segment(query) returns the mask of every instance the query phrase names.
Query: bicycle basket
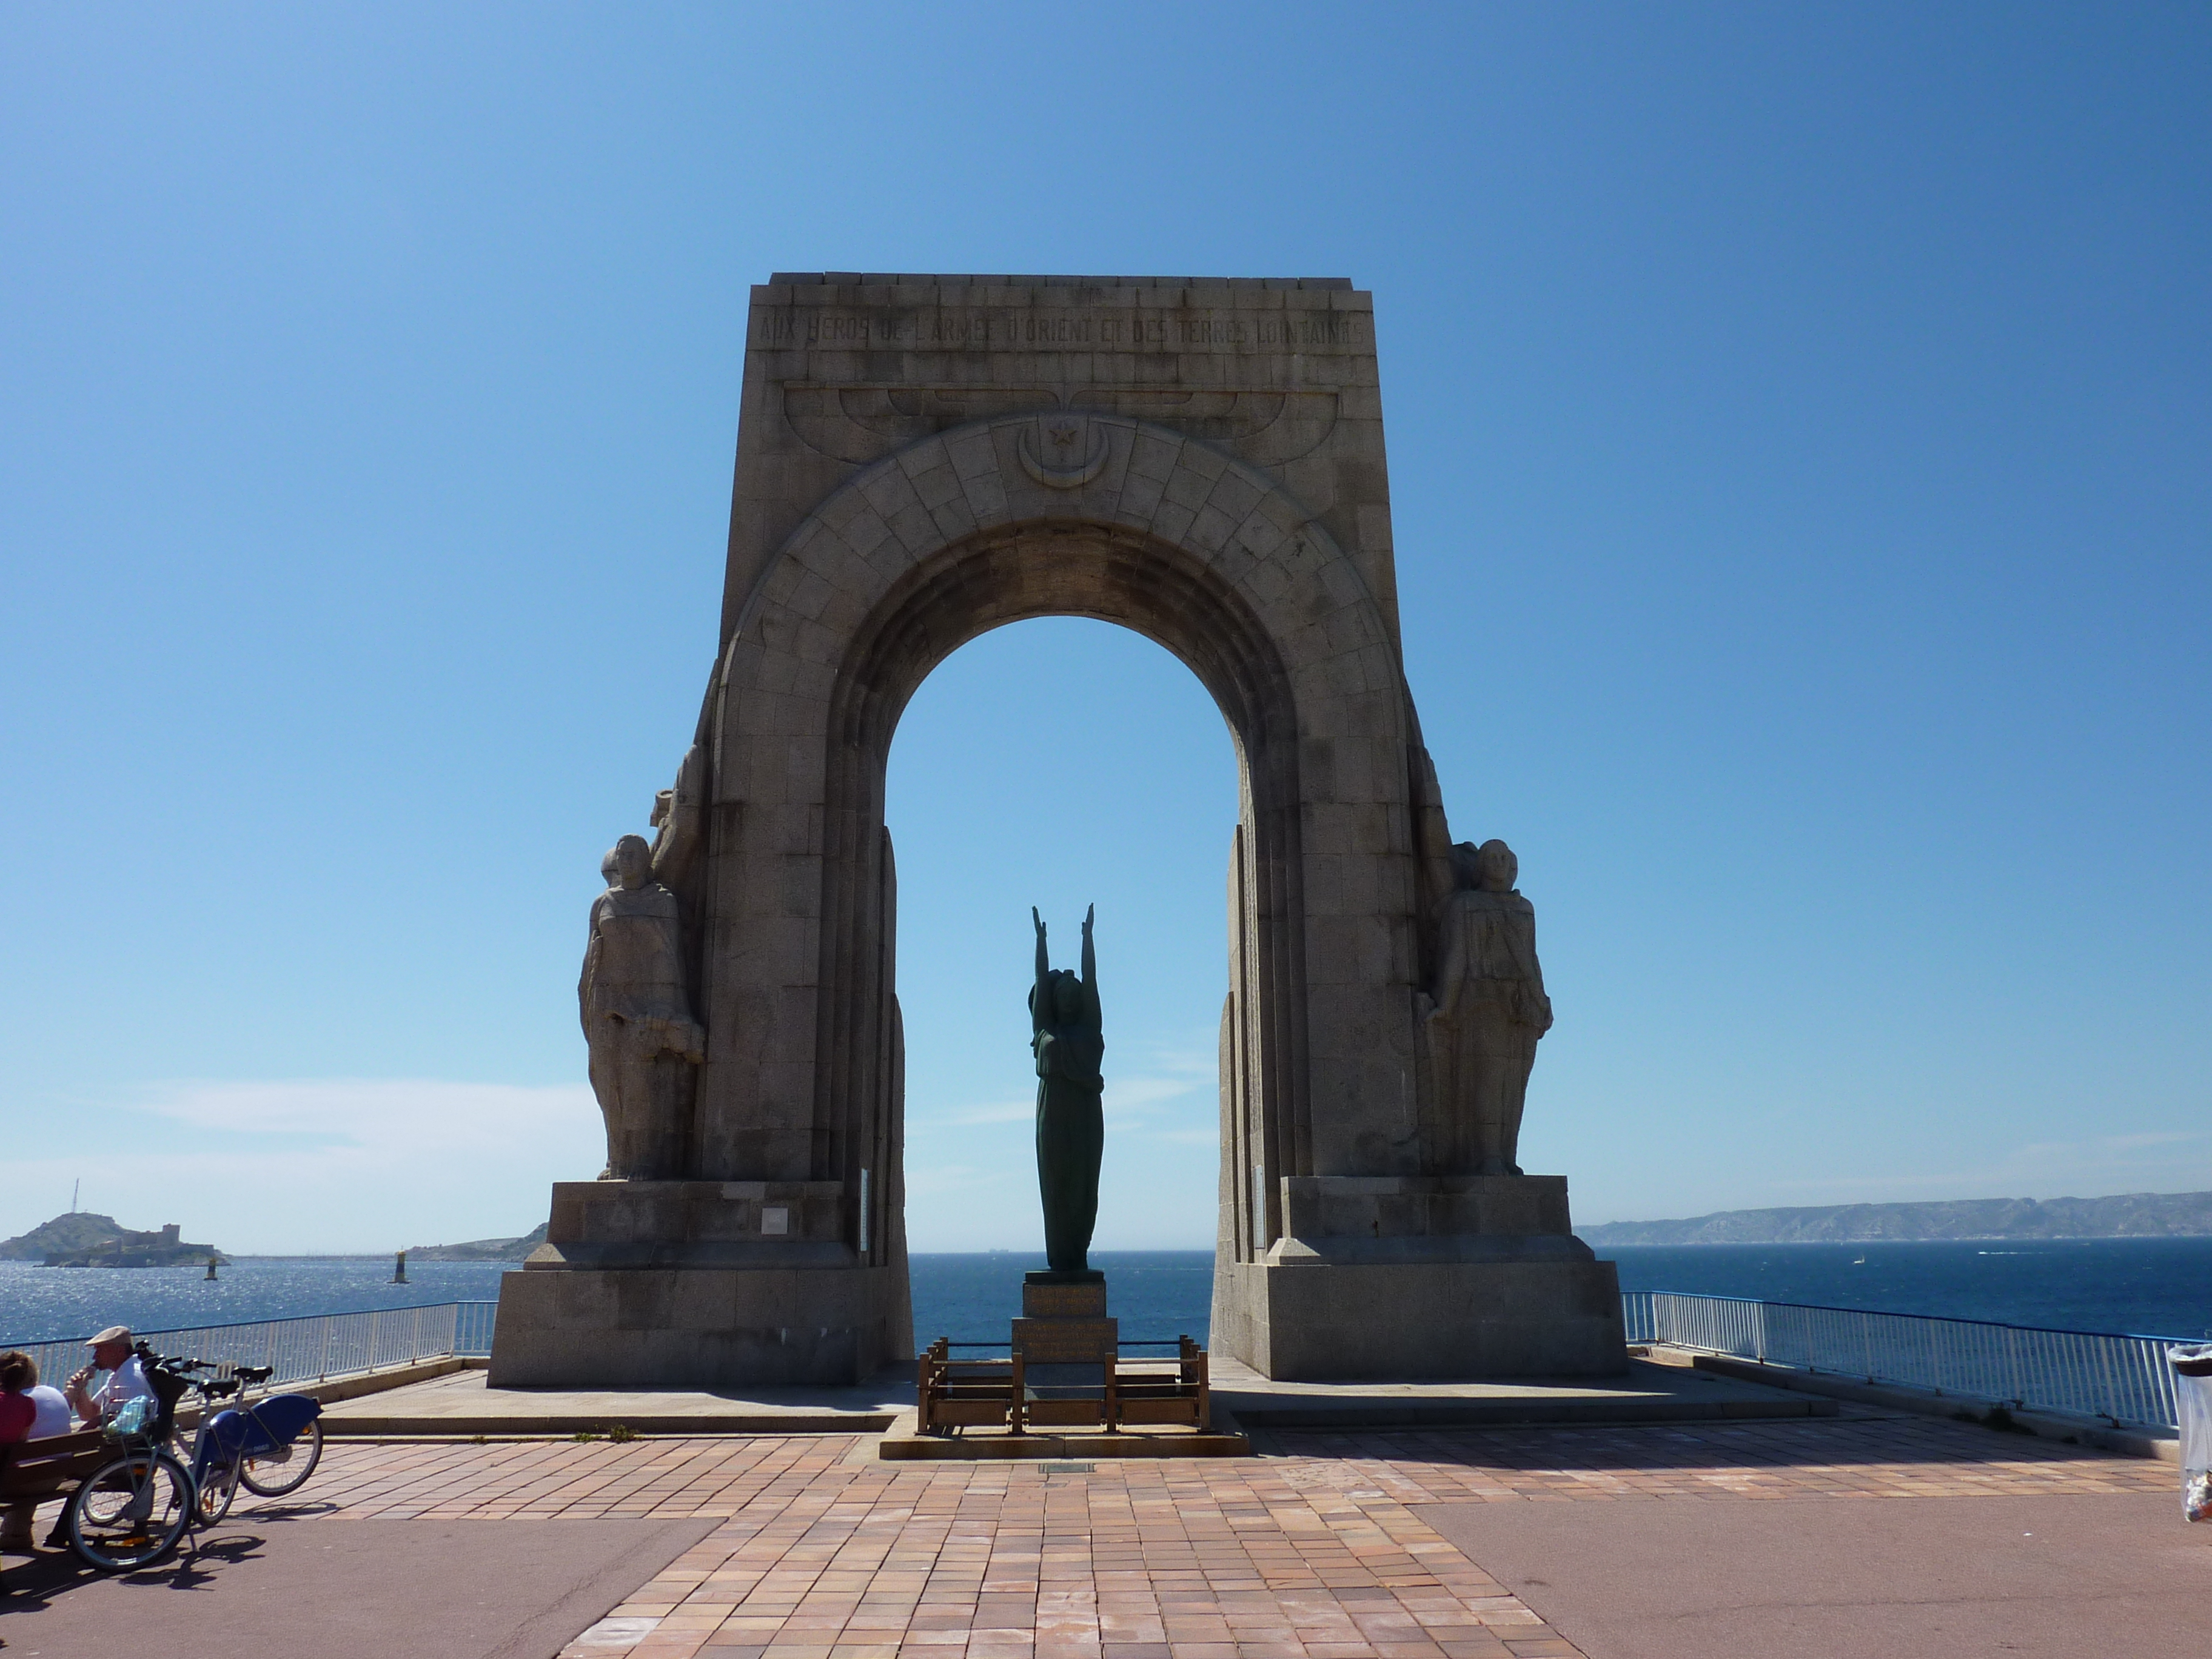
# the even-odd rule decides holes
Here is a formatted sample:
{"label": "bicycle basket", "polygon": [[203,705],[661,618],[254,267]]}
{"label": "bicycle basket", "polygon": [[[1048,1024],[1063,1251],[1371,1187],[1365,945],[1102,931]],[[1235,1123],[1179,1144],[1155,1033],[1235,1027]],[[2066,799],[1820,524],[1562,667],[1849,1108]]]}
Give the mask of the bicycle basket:
{"label": "bicycle basket", "polygon": [[158,1413],[158,1404],[153,1398],[140,1396],[128,1400],[102,1427],[103,1433],[112,1438],[120,1439],[144,1437],[149,1431],[149,1423]]}

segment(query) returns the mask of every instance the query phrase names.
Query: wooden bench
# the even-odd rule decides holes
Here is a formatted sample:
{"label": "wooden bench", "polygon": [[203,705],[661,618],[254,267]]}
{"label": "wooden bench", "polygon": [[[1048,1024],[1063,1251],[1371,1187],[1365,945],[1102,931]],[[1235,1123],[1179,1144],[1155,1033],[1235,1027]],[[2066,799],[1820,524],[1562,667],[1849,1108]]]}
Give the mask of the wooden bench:
{"label": "wooden bench", "polygon": [[956,1360],[950,1358],[948,1340],[941,1338],[917,1358],[917,1431],[927,1434],[951,1434],[968,1427],[1000,1429],[1017,1436],[1043,1428],[1097,1426],[1112,1434],[1122,1426],[1183,1425],[1203,1431],[1210,1424],[1210,1380],[1205,1348],[1186,1336],[1179,1339],[1176,1371],[1128,1368],[1118,1363],[1103,1367],[1103,1389],[1097,1396],[1034,1398],[1026,1386],[1024,1360],[1018,1351],[1011,1359]]}
{"label": "wooden bench", "polygon": [[116,1447],[97,1429],[0,1445],[0,1504],[11,1504],[35,1498],[40,1500],[66,1493],[116,1454]]}
{"label": "wooden bench", "polygon": [[1106,1406],[1109,1425],[1185,1425],[1203,1431],[1210,1422],[1210,1382],[1206,1352],[1202,1346],[1185,1335],[1180,1338],[1176,1372],[1171,1376],[1158,1371],[1124,1371],[1117,1365],[1108,1377]]}
{"label": "wooden bench", "polygon": [[[73,1493],[81,1483],[116,1455],[116,1447],[97,1429],[0,1445],[0,1509]],[[0,1583],[0,1595],[8,1593]]]}
{"label": "wooden bench", "polygon": [[969,1426],[1003,1428],[1016,1435],[1024,1432],[1025,1392],[1023,1362],[1018,1353],[1010,1360],[956,1360],[950,1358],[948,1340],[939,1339],[917,1358],[917,1431],[921,1433],[948,1434]]}

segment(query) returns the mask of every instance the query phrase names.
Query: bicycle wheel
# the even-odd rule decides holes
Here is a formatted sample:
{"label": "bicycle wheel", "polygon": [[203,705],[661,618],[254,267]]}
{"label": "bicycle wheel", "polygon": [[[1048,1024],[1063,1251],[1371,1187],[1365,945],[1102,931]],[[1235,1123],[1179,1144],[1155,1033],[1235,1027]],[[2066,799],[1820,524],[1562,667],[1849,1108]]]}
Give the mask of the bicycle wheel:
{"label": "bicycle wheel", "polygon": [[192,1479],[181,1464],[166,1453],[131,1452],[102,1467],[85,1481],[66,1511],[69,1536],[75,1553],[98,1571],[124,1571],[150,1565],[173,1547],[192,1519],[195,1499]]}
{"label": "bicycle wheel", "polygon": [[239,1468],[235,1462],[214,1462],[204,1472],[197,1488],[198,1521],[202,1526],[213,1526],[224,1519],[235,1497],[239,1479]]}
{"label": "bicycle wheel", "polygon": [[246,1454],[240,1462],[240,1479],[248,1490],[262,1497],[281,1497],[296,1491],[310,1476],[319,1462],[324,1440],[319,1422],[310,1420],[291,1443],[272,1451]]}

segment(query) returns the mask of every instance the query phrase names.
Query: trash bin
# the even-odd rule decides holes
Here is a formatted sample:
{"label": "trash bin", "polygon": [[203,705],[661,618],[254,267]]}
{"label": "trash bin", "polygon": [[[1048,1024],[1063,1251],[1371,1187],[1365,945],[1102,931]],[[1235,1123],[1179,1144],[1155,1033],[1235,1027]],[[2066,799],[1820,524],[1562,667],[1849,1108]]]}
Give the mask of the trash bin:
{"label": "trash bin", "polygon": [[2166,1354],[2175,1373],[2175,1386],[2180,1444],[2184,1514],[2189,1522],[2212,1522],[2212,1344],[2170,1347]]}

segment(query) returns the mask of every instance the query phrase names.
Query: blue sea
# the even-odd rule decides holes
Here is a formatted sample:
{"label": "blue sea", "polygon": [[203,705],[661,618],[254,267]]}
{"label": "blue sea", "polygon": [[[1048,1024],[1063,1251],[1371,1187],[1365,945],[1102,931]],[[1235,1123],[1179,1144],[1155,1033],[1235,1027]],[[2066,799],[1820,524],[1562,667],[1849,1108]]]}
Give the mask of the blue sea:
{"label": "blue sea", "polygon": [[[2212,1238],[1619,1248],[1601,1253],[1618,1263],[1623,1289],[1686,1291],[2045,1327],[2201,1339],[2212,1334]],[[506,1263],[411,1262],[408,1285],[390,1285],[391,1258],[246,1258],[207,1283],[201,1268],[64,1269],[0,1261],[0,1342],[62,1340],[118,1322],[148,1330],[495,1297]],[[1003,1344],[1019,1305],[1022,1273],[1044,1265],[1041,1254],[916,1255],[911,1263],[916,1340]],[[1212,1273],[1210,1252],[1120,1252],[1093,1255],[1108,1276],[1110,1308],[1127,1341],[1207,1336]]]}

